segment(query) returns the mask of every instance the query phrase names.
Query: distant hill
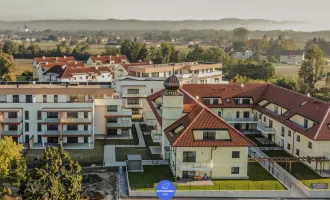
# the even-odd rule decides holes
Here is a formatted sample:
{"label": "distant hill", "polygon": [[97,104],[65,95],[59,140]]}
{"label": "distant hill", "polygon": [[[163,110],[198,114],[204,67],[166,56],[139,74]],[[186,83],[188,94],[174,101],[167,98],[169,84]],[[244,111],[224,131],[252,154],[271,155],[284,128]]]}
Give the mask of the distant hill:
{"label": "distant hill", "polygon": [[280,22],[276,21],[261,19],[248,19],[227,18],[219,20],[194,20],[172,21],[155,21],[129,20],[107,19],[109,20],[46,20],[24,21],[10,21],[8,22],[0,21],[0,30],[15,30],[19,27],[27,25],[30,30],[43,30],[47,29],[72,31],[85,30],[156,30],[171,30],[192,29],[196,30],[205,29],[218,29],[231,30],[237,27],[243,26],[250,30],[274,30],[295,29],[302,26],[302,22],[284,21]]}

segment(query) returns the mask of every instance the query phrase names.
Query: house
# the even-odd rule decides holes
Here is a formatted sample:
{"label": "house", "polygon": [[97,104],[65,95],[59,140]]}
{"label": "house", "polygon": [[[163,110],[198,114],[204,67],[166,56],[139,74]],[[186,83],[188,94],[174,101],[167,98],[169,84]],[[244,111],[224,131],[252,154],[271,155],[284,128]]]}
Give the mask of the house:
{"label": "house", "polygon": [[66,65],[55,65],[55,66],[46,71],[42,74],[43,76],[43,81],[50,82],[112,82],[112,72],[110,68],[108,67],[99,66],[91,67],[73,67]]}
{"label": "house", "polygon": [[46,81],[44,75],[44,73],[50,69],[55,66],[66,66],[70,67],[79,68],[84,67],[84,64],[82,62],[78,61],[73,61],[75,62],[51,62],[41,63],[37,66],[36,70],[37,74],[37,76],[39,79],[39,81]]}
{"label": "house", "polygon": [[122,101],[116,97],[114,92],[111,88],[111,84],[105,85],[74,85],[52,84],[38,84],[20,83],[20,85],[0,85],[0,96],[1,102],[0,109],[0,122],[1,136],[12,136],[14,141],[18,143],[24,143],[29,144],[32,149],[42,149],[48,146],[61,145],[66,149],[93,149],[96,139],[127,138],[131,138],[131,130],[132,125],[130,111],[122,109]]}
{"label": "house", "polygon": [[111,41],[113,42],[109,42],[105,45],[108,47],[117,48],[118,49],[122,46],[116,42]]}
{"label": "house", "polygon": [[[203,103],[194,93],[190,93],[184,90],[184,88],[180,89],[180,84],[179,79],[173,74],[165,80],[164,85],[165,89],[157,92],[147,97],[148,102],[154,115],[157,120],[157,130],[152,133],[152,138],[161,137],[161,154],[163,158],[169,160],[170,167],[174,176],[180,178],[193,178],[197,176],[207,179],[248,179],[248,147],[256,145],[240,132],[226,122]],[[202,85],[203,88],[212,88],[212,85]]]}
{"label": "house", "polygon": [[[179,133],[187,131],[188,127],[183,119],[196,109],[196,101],[206,107],[230,125],[243,134],[260,134],[267,140],[276,144],[289,154],[295,157],[324,157],[330,160],[329,144],[330,146],[330,104],[314,98],[271,84],[247,84],[243,85],[229,84],[216,84],[212,85],[200,84],[187,84],[177,91],[170,93],[172,96],[163,95],[169,92],[163,90],[147,97],[147,99],[155,119],[157,130],[152,138],[161,135],[163,138],[161,142],[163,148],[172,150],[162,152],[165,158],[169,156],[173,150],[172,148],[178,144],[183,145],[191,139],[188,137],[181,143],[175,140],[185,138]],[[309,161],[303,163],[314,170],[320,170],[320,166],[315,162]],[[323,167],[324,171],[329,171],[330,166],[329,162],[325,162]],[[177,102],[182,99],[178,94],[179,91],[184,97],[182,105]],[[183,123],[183,128],[179,128],[171,134],[172,128],[179,127]],[[211,129],[214,122],[208,121],[206,123]],[[196,155],[200,155],[199,148],[195,148],[194,150]],[[189,119],[194,119],[197,115],[193,115],[194,117],[186,117]],[[169,119],[169,123],[163,120],[167,118]],[[170,99],[165,101],[165,98]]]}
{"label": "house", "polygon": [[280,53],[280,63],[284,63],[289,64],[299,65],[303,62],[304,58],[304,51],[300,50],[285,50]]}
{"label": "house", "polygon": [[110,55],[102,56],[98,55],[96,56],[91,56],[87,61],[87,65],[90,66],[112,66],[110,65],[116,66],[120,64],[125,64],[130,63],[125,55],[118,55],[114,56]]}
{"label": "house", "polygon": [[241,59],[249,59],[253,54],[254,53],[250,50],[238,50],[234,52],[236,53],[232,55],[235,57]]}

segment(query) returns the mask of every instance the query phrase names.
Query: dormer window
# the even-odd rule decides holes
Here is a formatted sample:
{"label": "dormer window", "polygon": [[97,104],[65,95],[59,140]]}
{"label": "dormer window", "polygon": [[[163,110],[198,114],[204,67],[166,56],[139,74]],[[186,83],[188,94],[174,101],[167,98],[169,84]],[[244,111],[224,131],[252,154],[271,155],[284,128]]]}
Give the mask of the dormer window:
{"label": "dormer window", "polygon": [[214,131],[203,131],[203,140],[215,140],[216,138],[216,132]]}
{"label": "dormer window", "polygon": [[221,98],[203,98],[203,103],[206,105],[208,105],[215,104],[213,105],[222,104],[222,102]]}
{"label": "dormer window", "polygon": [[179,126],[176,128],[175,128],[173,132],[175,133],[173,134],[176,134],[180,132],[180,131],[184,129],[184,127],[185,126],[181,125]]}

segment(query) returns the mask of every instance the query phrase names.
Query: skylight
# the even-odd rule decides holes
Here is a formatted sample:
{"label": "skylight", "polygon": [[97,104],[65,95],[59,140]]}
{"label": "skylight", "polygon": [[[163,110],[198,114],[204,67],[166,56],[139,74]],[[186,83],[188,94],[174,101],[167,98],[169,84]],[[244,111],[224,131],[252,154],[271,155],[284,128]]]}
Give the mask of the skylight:
{"label": "skylight", "polygon": [[300,106],[303,106],[308,102],[306,101],[302,103],[301,102]]}
{"label": "skylight", "polygon": [[185,128],[183,127],[185,126],[181,125],[179,126],[176,128],[175,128],[173,132],[176,134]]}
{"label": "skylight", "polygon": [[226,102],[229,103],[231,102],[229,98],[226,98]]}

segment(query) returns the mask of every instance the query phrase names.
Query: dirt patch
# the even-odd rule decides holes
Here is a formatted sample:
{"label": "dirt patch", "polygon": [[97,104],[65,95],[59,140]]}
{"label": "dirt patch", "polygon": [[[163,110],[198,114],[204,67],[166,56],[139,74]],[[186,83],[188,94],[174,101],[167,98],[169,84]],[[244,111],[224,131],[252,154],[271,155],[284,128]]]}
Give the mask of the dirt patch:
{"label": "dirt patch", "polygon": [[116,200],[116,198],[118,194],[118,173],[116,172],[111,172],[102,169],[96,172],[87,173],[83,173],[82,186],[82,188],[84,192],[82,197],[83,199],[96,200]]}

